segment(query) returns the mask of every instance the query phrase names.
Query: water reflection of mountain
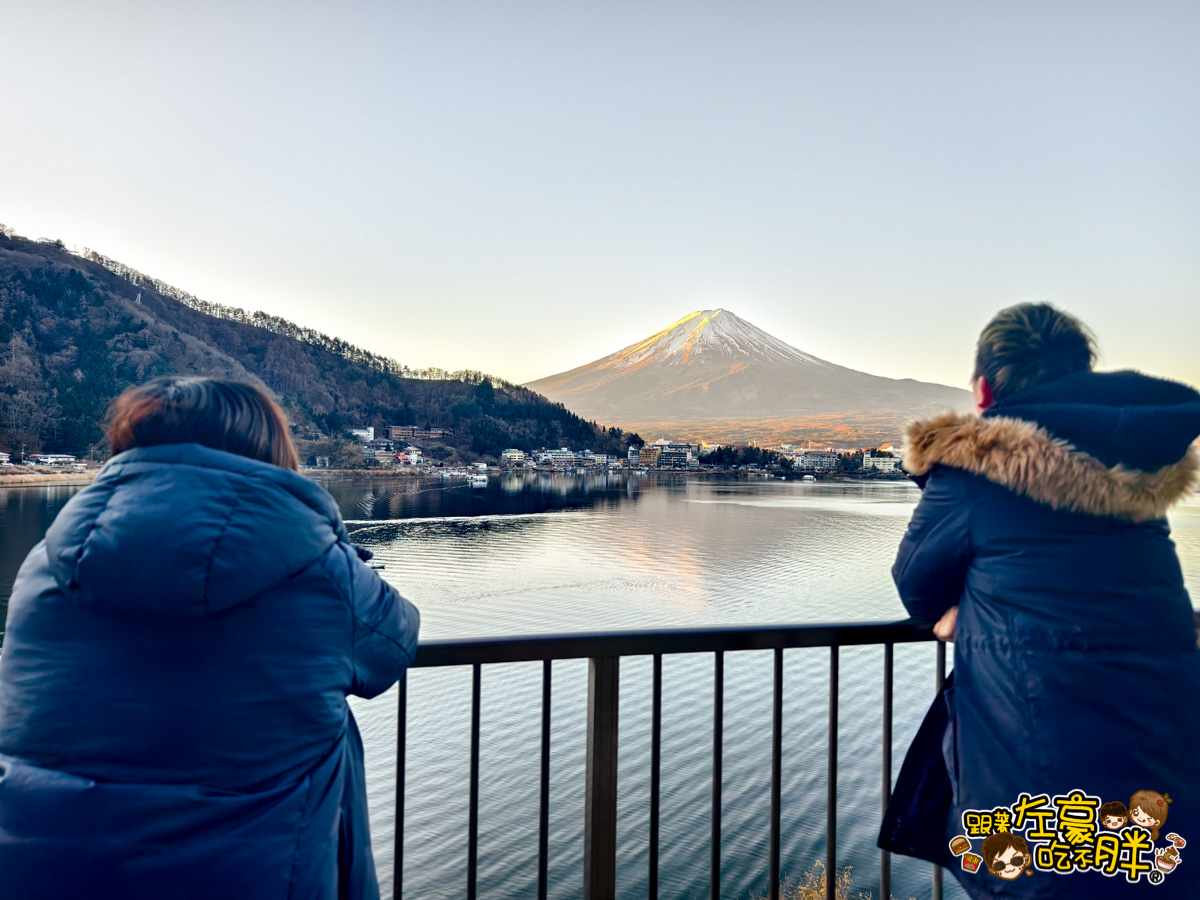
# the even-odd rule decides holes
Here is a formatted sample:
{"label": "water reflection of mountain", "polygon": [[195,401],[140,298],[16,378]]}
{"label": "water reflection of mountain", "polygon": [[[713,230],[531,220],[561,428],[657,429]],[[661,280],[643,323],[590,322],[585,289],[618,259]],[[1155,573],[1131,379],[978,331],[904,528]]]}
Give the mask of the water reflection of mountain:
{"label": "water reflection of mountain", "polygon": [[347,521],[424,518],[500,516],[534,514],[563,510],[601,508],[636,500],[641,491],[655,486],[655,480],[614,473],[577,474],[509,472],[492,478],[485,489],[470,489],[464,479],[409,478],[384,481],[376,479],[317,479],[333,496]]}

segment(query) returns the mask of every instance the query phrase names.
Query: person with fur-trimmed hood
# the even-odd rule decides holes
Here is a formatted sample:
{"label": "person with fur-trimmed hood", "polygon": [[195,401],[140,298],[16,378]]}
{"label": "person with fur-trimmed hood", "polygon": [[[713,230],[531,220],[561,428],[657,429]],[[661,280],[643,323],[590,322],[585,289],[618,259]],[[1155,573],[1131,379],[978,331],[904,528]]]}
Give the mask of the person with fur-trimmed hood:
{"label": "person with fur-trimmed hood", "polygon": [[[881,831],[880,846],[952,867],[970,897],[1124,898],[1133,889],[1124,874],[1033,872],[1033,877],[1008,881],[965,872],[946,848],[951,838],[963,833],[962,812],[1013,806],[1021,795],[1056,797],[1076,791],[1108,800],[1148,789],[1171,797],[1171,829],[1191,841],[1200,838],[1200,656],[1192,607],[1166,519],[1167,509],[1195,489],[1200,471],[1200,393],[1184,385],[1131,371],[1095,373],[1093,339],[1078,320],[1045,304],[1023,304],[1000,312],[980,334],[973,387],[981,415],[946,413],[909,426],[905,467],[924,487],[892,571],[901,598],[911,616],[934,623],[938,638],[954,641],[954,673],[910,747]],[[1200,868],[1182,865],[1152,889],[1156,897],[1200,897]]]}

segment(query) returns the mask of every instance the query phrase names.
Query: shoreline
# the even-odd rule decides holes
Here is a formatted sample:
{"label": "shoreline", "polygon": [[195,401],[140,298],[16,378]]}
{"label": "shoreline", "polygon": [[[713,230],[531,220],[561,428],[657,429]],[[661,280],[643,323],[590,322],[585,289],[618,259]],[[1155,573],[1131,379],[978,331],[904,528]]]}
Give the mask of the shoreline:
{"label": "shoreline", "polygon": [[67,485],[90,485],[100,470],[96,469],[81,473],[60,473],[56,472],[36,473],[0,474],[0,487],[10,486],[56,484]]}
{"label": "shoreline", "polygon": [[[417,471],[363,469],[301,469],[300,474],[313,478],[357,480],[380,480],[439,477],[437,473]],[[94,469],[83,473],[65,473],[57,472],[0,474],[0,487],[13,486],[58,484],[63,485],[87,485],[95,479],[100,469]],[[648,475],[671,475],[760,477],[771,474],[775,479],[799,480],[805,473],[784,473],[751,472],[725,469],[687,470],[649,470]],[[907,481],[907,476],[884,474],[866,476],[853,473],[839,473],[835,475],[818,475],[816,481]],[[544,474],[568,474],[551,470],[513,470],[489,468],[486,474],[502,474],[506,472],[540,472]],[[632,470],[610,470],[607,474],[640,474]],[[589,470],[572,470],[570,474],[587,474]]]}
{"label": "shoreline", "polygon": [[[634,469],[510,469],[493,466],[481,472],[490,475],[502,475],[508,473],[569,474],[623,474],[627,476],[679,475],[759,478],[766,476],[781,480],[799,480],[805,475],[815,475],[817,482],[844,481],[910,481],[906,473],[878,473],[866,474],[851,472],[841,472],[834,474],[819,474],[811,472],[771,472],[760,470],[752,471],[716,468],[704,469],[649,469],[645,475]],[[371,469],[329,469],[301,468],[300,474],[313,478],[322,478],[356,480],[378,480],[416,478],[440,478],[438,471]]]}

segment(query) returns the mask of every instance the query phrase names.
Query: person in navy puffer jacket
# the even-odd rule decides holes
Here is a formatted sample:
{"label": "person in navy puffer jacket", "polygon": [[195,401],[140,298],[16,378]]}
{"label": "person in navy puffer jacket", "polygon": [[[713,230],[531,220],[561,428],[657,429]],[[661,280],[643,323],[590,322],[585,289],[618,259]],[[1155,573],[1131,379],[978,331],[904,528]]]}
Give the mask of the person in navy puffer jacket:
{"label": "person in navy puffer jacket", "polygon": [[[1092,338],[1078,321],[1046,304],[1026,304],[1003,311],[985,328],[979,341],[974,385],[981,416],[947,413],[909,427],[905,469],[927,481],[892,570],[900,596],[912,616],[936,623],[935,634],[955,641],[952,685],[939,697],[909,750],[880,834],[881,846],[950,866],[971,898],[1200,897],[1200,658],[1193,612],[1166,518],[1167,509],[1194,490],[1200,470],[1200,395],[1188,386],[1131,372],[1094,373]],[[1135,805],[1162,808],[1156,824],[1145,813],[1104,825],[1095,804]],[[1173,849],[1170,834],[1188,846]]]}
{"label": "person in navy puffer jacket", "polygon": [[7,900],[72,897],[135,898],[373,898],[379,895],[370,844],[361,740],[346,697],[374,697],[394,684],[415,656],[418,611],[372,570],[351,542],[329,493],[299,474],[284,415],[260,389],[231,381],[169,376],[128,391],[115,402],[110,428],[113,456],[92,484],[72,498],[25,561],[13,587],[0,666],[0,894]]}

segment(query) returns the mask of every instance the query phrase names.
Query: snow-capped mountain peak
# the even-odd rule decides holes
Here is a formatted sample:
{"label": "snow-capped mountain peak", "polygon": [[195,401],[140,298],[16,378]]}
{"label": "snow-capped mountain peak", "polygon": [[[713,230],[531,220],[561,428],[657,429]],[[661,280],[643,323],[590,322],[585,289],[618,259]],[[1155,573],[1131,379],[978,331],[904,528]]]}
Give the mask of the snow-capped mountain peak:
{"label": "snow-capped mountain peak", "polygon": [[904,422],[945,408],[970,409],[972,395],[959,388],[876,376],[828,362],[801,351],[723,308],[695,311],[648,338],[588,364],[528,383],[528,387],[563,404],[582,417],[639,429],[668,430],[720,439],[764,435],[764,428],[785,428],[792,434],[837,433],[839,441],[862,431],[876,444],[899,439]]}
{"label": "snow-capped mountain peak", "polygon": [[606,359],[605,365],[620,369],[639,366],[651,361],[681,365],[693,364],[703,357],[710,361],[712,357],[732,358],[743,357],[759,360],[799,362],[822,367],[829,364],[781,341],[745,320],[724,309],[694,311],[646,340],[625,348]]}

